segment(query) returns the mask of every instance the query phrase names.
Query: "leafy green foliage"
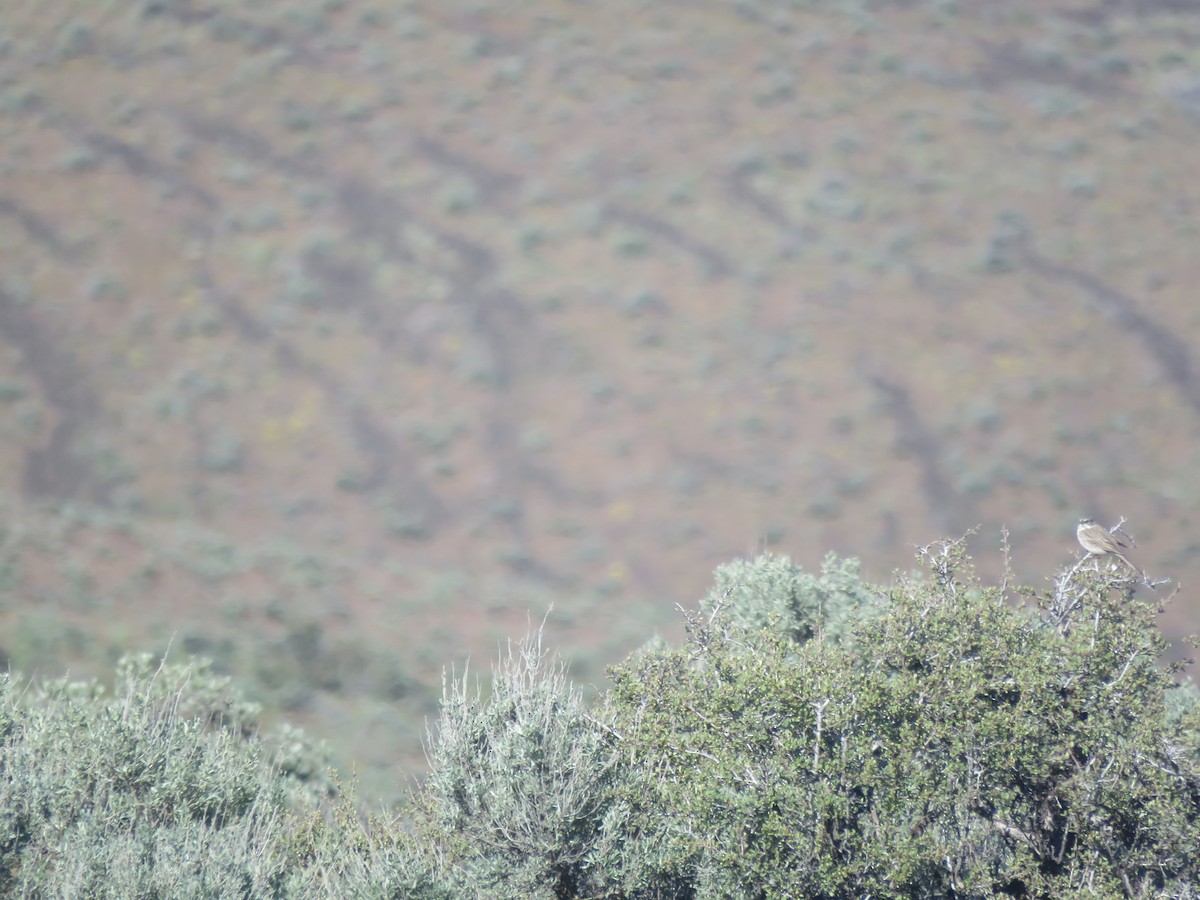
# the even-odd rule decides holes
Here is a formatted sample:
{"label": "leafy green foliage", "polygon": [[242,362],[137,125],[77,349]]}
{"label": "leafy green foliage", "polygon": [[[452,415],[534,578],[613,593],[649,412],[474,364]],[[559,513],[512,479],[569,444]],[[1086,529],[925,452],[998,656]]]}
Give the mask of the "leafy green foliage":
{"label": "leafy green foliage", "polygon": [[602,816],[617,761],[610,738],[586,710],[579,692],[566,681],[562,666],[554,664],[541,649],[540,636],[508,649],[487,700],[468,690],[465,679],[447,685],[439,732],[433,743],[427,798],[432,840],[444,844],[454,864],[481,898],[575,897],[592,895],[591,879],[587,865],[601,839]]}
{"label": "leafy green foliage", "polygon": [[422,825],[426,839],[452,849],[443,860],[467,897],[749,898],[1193,896],[1200,881],[1200,750],[1196,691],[1176,689],[1155,663],[1163,648],[1153,624],[1155,609],[1134,599],[1132,584],[1081,568],[1046,597],[1026,590],[1019,604],[978,582],[959,542],[944,542],[923,550],[931,577],[903,580],[888,593],[861,584],[854,561],[826,560],[821,576],[811,576],[778,556],[722,566],[713,591],[689,619],[690,642],[682,648],[651,645],[612,672],[614,686],[593,718],[538,653],[509,656],[492,699],[449,690],[426,800],[435,814]]}
{"label": "leafy green foliage", "polygon": [[[1153,627],[1153,609],[1134,601],[1131,588],[1082,571],[1078,576],[1085,599],[1068,628],[1048,598],[1016,608],[976,582],[959,544],[947,543],[931,556],[932,580],[900,583],[878,617],[851,625],[852,641],[796,640],[768,629],[753,634],[724,626],[721,616],[693,618],[691,647],[641,658],[616,670],[611,728],[623,735],[636,775],[628,782],[629,826],[655,846],[633,882],[687,879],[700,896],[786,897],[1183,896],[1194,890],[1199,872],[1192,850],[1200,839],[1200,772],[1197,761],[1194,695],[1170,721],[1163,707],[1170,680],[1155,667],[1162,645]],[[779,560],[760,560],[768,583],[779,584]],[[760,594],[744,590],[727,594],[760,606]],[[726,618],[744,623],[744,611],[732,609]]]}
{"label": "leafy green foliage", "polygon": [[712,615],[723,609],[725,624],[753,631],[768,629],[801,643],[817,635],[827,639],[842,640],[848,637],[850,623],[869,615],[878,593],[862,583],[860,576],[861,565],[857,559],[840,559],[832,552],[823,560],[821,575],[813,575],[796,566],[786,557],[766,553],[753,561],[738,560],[719,566],[714,574],[715,586],[701,603],[701,613]]}
{"label": "leafy green foliage", "polygon": [[342,800],[323,815],[316,801],[331,792],[319,751],[292,729],[276,747],[255,735],[256,709],[202,665],[159,665],[146,655],[123,660],[112,697],[98,683],[59,681],[41,688],[21,689],[6,675],[0,683],[0,894],[17,897],[289,897],[342,896],[446,898],[416,854],[394,835],[367,833]]}
{"label": "leafy green foliage", "polygon": [[419,900],[714,900],[718,898],[956,898],[1195,897],[1200,884],[1200,692],[1189,682],[1178,688],[1157,663],[1164,649],[1153,623],[1159,607],[1137,600],[1134,581],[1081,564],[1061,574],[1048,594],[980,585],[959,541],[924,547],[929,577],[902,579],[888,592],[861,583],[856,561],[828,558],[816,577],[773,555],[720,567],[715,589],[688,618],[689,641],[679,648],[655,640],[611,672],[613,688],[591,709],[536,635],[508,650],[488,690],[446,678],[441,721],[429,740],[430,775],[404,823],[361,820],[351,798],[323,775],[322,755],[293,728],[270,740],[256,732],[256,709],[202,666],[157,666],[146,656],[124,661],[111,698],[94,683],[59,682],[36,691],[0,684],[0,891],[12,896],[385,897]]}

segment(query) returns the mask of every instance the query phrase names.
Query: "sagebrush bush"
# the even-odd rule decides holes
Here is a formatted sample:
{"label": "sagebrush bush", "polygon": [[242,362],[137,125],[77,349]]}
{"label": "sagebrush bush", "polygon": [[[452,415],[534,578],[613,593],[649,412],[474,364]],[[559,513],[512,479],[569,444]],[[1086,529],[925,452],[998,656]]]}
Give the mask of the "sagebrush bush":
{"label": "sagebrush bush", "polygon": [[330,786],[319,750],[293,729],[274,742],[261,740],[255,732],[257,709],[202,664],[161,666],[146,655],[123,660],[111,695],[95,682],[58,681],[45,686],[19,686],[7,675],[0,677],[0,894],[7,897],[115,898],[211,898],[344,897],[447,898],[429,867],[401,836],[382,828],[370,833],[349,810],[347,798],[322,810],[318,802],[329,797]]}
{"label": "sagebrush bush", "polygon": [[567,682],[563,667],[542,650],[539,635],[510,648],[493,680],[489,697],[469,689],[465,678],[447,683],[438,733],[431,741],[430,770],[426,788],[429,838],[445,847],[455,869],[463,874],[463,889],[495,900],[593,896],[596,886],[588,868],[601,834],[601,825],[617,761],[612,739],[586,708],[578,690]]}
{"label": "sagebrush bush", "polygon": [[861,566],[857,559],[840,559],[831,552],[823,561],[820,576],[806,572],[784,556],[765,554],[752,561],[738,560],[719,566],[714,573],[714,587],[701,602],[700,611],[708,616],[721,611],[725,625],[756,631],[769,630],[796,642],[804,642],[815,636],[834,641],[847,639],[853,623],[860,623],[871,615],[880,593],[861,582]]}

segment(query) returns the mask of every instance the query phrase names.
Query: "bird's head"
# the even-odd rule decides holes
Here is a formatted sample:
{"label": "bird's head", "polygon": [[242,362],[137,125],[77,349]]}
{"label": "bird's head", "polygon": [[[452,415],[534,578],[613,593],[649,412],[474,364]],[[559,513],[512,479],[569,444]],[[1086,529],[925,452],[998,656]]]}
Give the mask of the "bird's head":
{"label": "bird's head", "polygon": [[1078,524],[1084,527],[1096,524],[1095,523],[1095,519],[1088,517],[1080,518]]}

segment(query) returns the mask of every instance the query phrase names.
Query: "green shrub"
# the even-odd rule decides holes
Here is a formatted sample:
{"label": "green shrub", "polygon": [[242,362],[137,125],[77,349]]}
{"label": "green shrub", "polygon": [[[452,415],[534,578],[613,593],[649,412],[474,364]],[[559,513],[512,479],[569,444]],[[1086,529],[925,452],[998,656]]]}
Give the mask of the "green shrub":
{"label": "green shrub", "polygon": [[468,688],[466,678],[446,683],[438,735],[431,739],[430,768],[425,797],[425,836],[444,850],[450,868],[456,872],[462,895],[496,900],[600,896],[588,865],[601,836],[602,819],[617,760],[610,737],[586,709],[578,690],[567,682],[562,665],[543,652],[539,635],[510,649],[493,681],[489,697]]}
{"label": "green shrub", "polygon": [[4,897],[168,898],[352,897],[449,898],[421,854],[392,830],[366,831],[345,801],[319,806],[331,789],[319,752],[294,729],[272,744],[255,734],[257,710],[203,665],[160,665],[146,655],[123,660],[112,696],[96,683],[59,681],[42,687],[18,687],[8,675],[0,677],[0,890]]}
{"label": "green shrub", "polygon": [[701,601],[701,612],[711,617],[719,611],[725,624],[753,631],[768,629],[799,643],[817,636],[837,641],[848,638],[850,623],[869,615],[879,592],[861,582],[859,560],[841,559],[831,553],[823,560],[821,574],[816,576],[793,564],[787,557],[765,554],[753,561],[736,560],[716,568],[714,589]]}
{"label": "green shrub", "polygon": [[959,542],[940,542],[921,551],[930,574],[884,591],[861,582],[857,561],[828,557],[816,576],[775,555],[723,566],[700,610],[687,615],[688,641],[680,648],[655,640],[611,671],[613,688],[590,708],[536,635],[509,650],[488,690],[470,689],[466,678],[445,680],[442,717],[429,745],[430,775],[403,821],[364,821],[327,771],[323,754],[293,728],[265,738],[257,732],[256,709],[203,665],[164,665],[144,656],[124,660],[111,696],[93,682],[24,686],[0,677],[0,895],[19,897],[356,897],[416,900],[772,900],[776,898],[968,898],[1197,897],[1200,880],[1200,692],[1189,682],[1178,688],[1157,664],[1164,646],[1153,625],[1158,608],[1136,598],[1137,583],[1082,563],[1060,574],[1049,593],[980,585]]}
{"label": "green shrub", "polygon": [[[1163,702],[1172,682],[1154,665],[1163,648],[1153,626],[1154,610],[1133,599],[1133,586],[1080,570],[1069,587],[1078,604],[1030,594],[1025,607],[1008,606],[999,590],[978,585],[958,544],[946,543],[932,556],[933,579],[899,584],[877,616],[848,624],[852,641],[794,640],[796,618],[774,617],[789,627],[747,632],[739,605],[715,617],[693,617],[689,648],[645,654],[615,670],[609,724],[629,769],[620,793],[628,842],[617,860],[630,897],[647,888],[672,897],[956,897],[1193,896],[1200,884],[1200,780],[1194,691],[1168,716]],[[798,596],[777,559],[755,563],[770,591],[756,591],[752,566],[726,601],[745,597],[757,610],[766,596]],[[662,885],[686,885],[670,894]]]}

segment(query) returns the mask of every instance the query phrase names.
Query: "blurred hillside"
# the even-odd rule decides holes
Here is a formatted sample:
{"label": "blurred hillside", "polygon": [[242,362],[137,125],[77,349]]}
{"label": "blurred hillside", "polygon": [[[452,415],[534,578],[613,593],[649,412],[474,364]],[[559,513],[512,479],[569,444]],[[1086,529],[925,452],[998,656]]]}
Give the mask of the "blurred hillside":
{"label": "blurred hillside", "polygon": [[0,469],[4,513],[0,565],[0,650],[22,671],[102,671],[125,649],[202,653],[256,686],[261,700],[329,738],[387,794],[419,755],[443,666],[485,660],[554,604],[547,628],[585,682],[657,630],[675,630],[674,603],[696,601],[718,562],[770,547],[814,569],[828,550],[861,557],[873,581],[911,565],[913,546],[981,524],[976,561],[987,576],[1001,572],[1000,525],[1007,524],[1016,574],[1037,583],[1074,557],[1076,517],[1129,518],[1142,566],[1185,587],[1164,623],[1169,636],[1194,630],[1200,451],[1200,325],[1196,142],[1200,137],[1200,15],[1176,2],[692,2],[300,2],[29,0],[6,6],[0,50]]}

